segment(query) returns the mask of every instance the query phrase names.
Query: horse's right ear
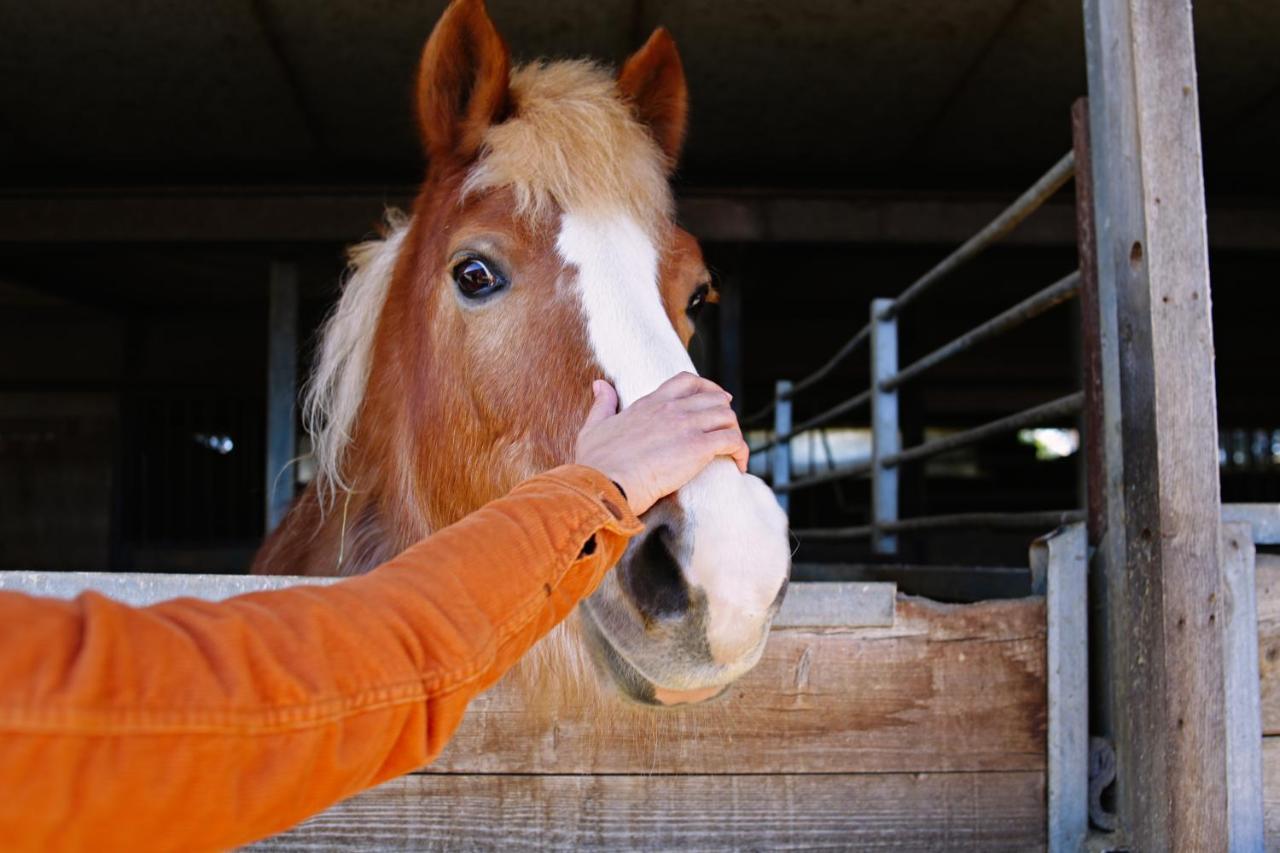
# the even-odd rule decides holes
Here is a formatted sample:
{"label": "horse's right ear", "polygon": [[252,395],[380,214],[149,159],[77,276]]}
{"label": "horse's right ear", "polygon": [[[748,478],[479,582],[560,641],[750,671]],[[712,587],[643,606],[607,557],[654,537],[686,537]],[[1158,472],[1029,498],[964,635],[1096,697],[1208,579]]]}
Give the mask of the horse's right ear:
{"label": "horse's right ear", "polygon": [[483,0],[455,0],[446,9],[425,45],[420,64],[417,90],[418,118],[424,146],[433,164],[452,158],[467,162],[478,152],[487,127],[504,119],[509,107],[509,81],[510,59],[507,47],[487,14]]}
{"label": "horse's right ear", "polygon": [[679,156],[686,130],[688,107],[688,90],[681,60],[674,40],[665,28],[660,27],[655,30],[646,43],[625,62],[618,76],[619,89],[632,106],[637,118],[649,131],[667,158],[669,167],[674,168]]}

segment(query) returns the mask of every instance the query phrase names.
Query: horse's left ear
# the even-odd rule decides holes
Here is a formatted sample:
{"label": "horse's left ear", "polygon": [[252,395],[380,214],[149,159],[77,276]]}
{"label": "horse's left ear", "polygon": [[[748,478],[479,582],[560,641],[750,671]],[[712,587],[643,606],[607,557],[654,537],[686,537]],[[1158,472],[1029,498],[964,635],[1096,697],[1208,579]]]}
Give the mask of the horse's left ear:
{"label": "horse's left ear", "polygon": [[688,91],[682,63],[674,40],[665,28],[658,27],[642,47],[627,60],[619,73],[618,85],[622,93],[630,102],[639,120],[649,129],[673,168],[678,160],[686,130],[688,106]]}
{"label": "horse's left ear", "polygon": [[467,161],[477,153],[489,126],[504,120],[509,108],[509,51],[488,15],[483,0],[453,0],[444,12],[425,45],[420,64],[417,94],[419,122],[425,148],[432,163],[451,158]]}

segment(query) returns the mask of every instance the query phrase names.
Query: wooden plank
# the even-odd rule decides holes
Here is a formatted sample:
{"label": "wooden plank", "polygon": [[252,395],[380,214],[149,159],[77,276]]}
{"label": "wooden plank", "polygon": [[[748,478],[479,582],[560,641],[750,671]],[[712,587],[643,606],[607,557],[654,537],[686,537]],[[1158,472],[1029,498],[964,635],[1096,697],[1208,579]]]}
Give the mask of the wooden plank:
{"label": "wooden plank", "polygon": [[980,770],[1044,770],[1046,749],[1045,612],[1041,599],[948,606],[900,596],[893,627],[845,629],[784,629],[773,632],[760,663],[717,700],[700,705],[660,710],[615,701],[597,704],[553,690],[531,702],[530,693],[511,678],[475,701],[447,750],[428,770],[451,773],[555,773],[926,772]]}
{"label": "wooden plank", "polygon": [[1096,225],[1104,416],[1107,522],[1100,549],[1105,665],[1100,673],[1109,690],[1098,718],[1105,734],[1115,737],[1119,775],[1116,786],[1120,822],[1127,834],[1115,844],[1145,850],[1215,850],[1232,845],[1228,817],[1222,572],[1213,354],[1202,167],[1190,3],[1149,0],[1088,0],[1084,3]]}
{"label": "wooden plank", "polygon": [[1262,752],[1264,772],[1263,793],[1264,800],[1265,848],[1269,853],[1280,853],[1280,737],[1267,736],[1262,739]]}
{"label": "wooden plank", "polygon": [[[341,578],[323,577],[74,572],[0,571],[0,588],[59,598],[72,598],[86,590],[92,590],[135,606],[143,606],[176,597],[192,597],[215,601],[250,592],[284,588],[295,585],[323,585],[335,582]],[[791,585],[773,624],[775,629],[791,627],[829,628],[868,627],[888,627],[893,625],[896,602],[896,584],[882,582],[796,584]]]}
{"label": "wooden plank", "polygon": [[954,602],[971,602],[984,600],[1019,598],[1033,595],[1030,570],[1026,567],[960,566],[941,565],[796,562],[792,567],[792,578],[798,581],[822,582],[835,580],[850,581],[880,581],[911,584],[914,594],[936,600]]}
{"label": "wooden plank", "polygon": [[278,589],[300,584],[323,585],[335,582],[340,578],[272,576],[82,572],[0,571],[0,589],[36,595],[68,599],[90,590],[134,606],[144,606],[172,598],[191,597],[215,601],[250,592]]}
{"label": "wooden plank", "polygon": [[1222,509],[1223,522],[1233,523],[1237,522],[1250,525],[1253,542],[1258,545],[1271,545],[1280,544],[1280,504],[1253,503],[1225,504]]}
{"label": "wooden plank", "polygon": [[1224,669],[1226,704],[1228,801],[1228,822],[1231,829],[1231,850],[1256,851],[1263,848],[1263,769],[1259,747],[1262,737],[1259,691],[1259,624],[1256,605],[1255,553],[1250,524],[1233,523],[1222,525],[1225,582],[1227,587],[1225,614],[1226,655]]}
{"label": "wooden plank", "polygon": [[608,776],[406,776],[342,803],[289,832],[247,848],[265,851],[316,850],[689,850],[1031,850],[1044,848],[1045,794],[1042,772],[944,774]]}
{"label": "wooden plank", "polygon": [[1256,559],[1256,578],[1259,645],[1258,652],[1263,735],[1280,737],[1280,555],[1257,554]]}
{"label": "wooden plank", "polygon": [[795,628],[891,627],[894,623],[896,604],[896,584],[880,582],[858,583],[791,583],[773,624],[775,629]]}
{"label": "wooden plank", "polygon": [[[657,710],[616,700],[588,703],[557,693],[533,701],[518,680],[508,679],[474,702],[449,749],[430,769],[436,772],[649,772],[653,773],[760,772],[910,772],[984,770],[1043,770],[1045,763],[1045,613],[1042,599],[947,605],[899,596],[891,624],[866,627],[836,626],[833,612],[817,606],[826,591],[853,602],[858,592],[875,599],[892,590],[885,584],[797,585],[778,622],[817,627],[779,627],[773,632],[760,664],[716,701],[697,706]],[[214,598],[298,582],[292,578],[169,576],[0,572],[0,587],[68,597],[85,588],[99,588],[137,605],[185,594]],[[868,621],[886,622],[872,607]]]}

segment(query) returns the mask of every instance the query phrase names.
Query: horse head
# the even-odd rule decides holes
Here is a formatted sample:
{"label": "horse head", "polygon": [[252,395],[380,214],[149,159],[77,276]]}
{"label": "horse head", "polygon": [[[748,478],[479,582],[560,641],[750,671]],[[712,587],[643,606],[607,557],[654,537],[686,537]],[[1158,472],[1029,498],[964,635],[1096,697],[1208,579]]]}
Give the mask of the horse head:
{"label": "horse head", "polygon": [[[604,376],[615,385],[624,406],[693,365],[686,350],[697,310],[716,296],[695,239],[675,225],[670,180],[685,132],[688,92],[673,39],[661,28],[615,74],[589,62],[541,62],[513,68],[506,46],[479,0],[458,0],[447,8],[422,52],[417,95],[418,122],[429,166],[410,217],[393,221],[383,239],[356,249],[353,274],[325,329],[308,397],[319,475],[257,559],[255,570],[357,573],[499,496],[526,477],[572,459],[573,440],[591,402],[590,381]],[[678,493],[656,504],[617,567],[580,609],[568,637],[631,698],[662,705],[698,701],[715,695],[757,662],[786,585],[790,560],[786,520],[766,485],[719,459]]]}

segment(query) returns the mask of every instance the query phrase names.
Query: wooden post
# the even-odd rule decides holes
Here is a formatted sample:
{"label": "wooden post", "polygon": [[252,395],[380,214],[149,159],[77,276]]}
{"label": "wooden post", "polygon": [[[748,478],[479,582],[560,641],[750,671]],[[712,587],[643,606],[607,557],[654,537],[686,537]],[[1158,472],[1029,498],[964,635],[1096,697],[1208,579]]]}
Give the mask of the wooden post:
{"label": "wooden post", "polygon": [[295,424],[297,315],[298,311],[298,271],[295,263],[273,262],[270,268],[268,315],[266,423],[265,510],[265,532],[270,533],[285,515],[293,498],[294,477],[290,466],[295,454]]}
{"label": "wooden post", "polygon": [[1204,199],[1190,4],[1184,0],[1084,0],[1095,207],[1099,329],[1103,392],[1106,511],[1099,549],[1108,679],[1100,720],[1115,743],[1117,760],[1116,800],[1122,836],[1110,844],[1144,850],[1221,850],[1229,847],[1224,679],[1224,588],[1220,542],[1216,420]]}

